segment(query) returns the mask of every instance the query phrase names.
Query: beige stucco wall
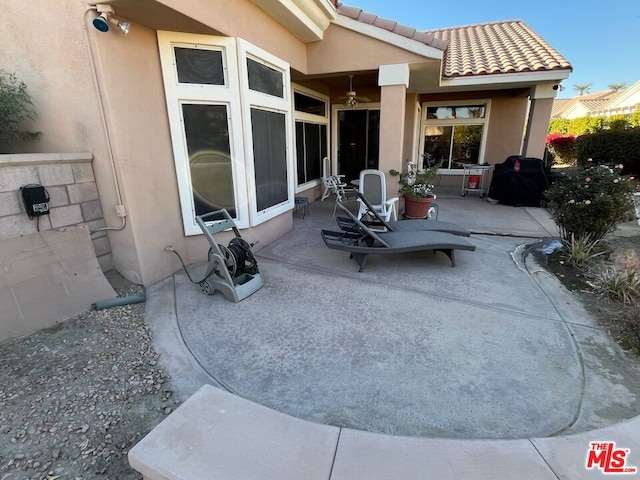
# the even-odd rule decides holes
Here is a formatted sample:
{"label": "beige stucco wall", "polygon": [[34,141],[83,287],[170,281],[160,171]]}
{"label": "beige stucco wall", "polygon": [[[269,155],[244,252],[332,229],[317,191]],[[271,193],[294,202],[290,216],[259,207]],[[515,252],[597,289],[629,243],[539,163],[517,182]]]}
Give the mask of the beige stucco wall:
{"label": "beige stucco wall", "polygon": [[487,163],[492,164],[502,163],[509,155],[521,155],[521,147],[525,126],[528,100],[527,97],[501,97],[493,97],[491,104],[491,108],[485,153],[485,159]]}
{"label": "beige stucco wall", "polygon": [[371,70],[377,70],[380,65],[407,63],[421,63],[425,61],[425,57],[418,55],[380,41],[332,24],[325,32],[323,41],[309,44],[308,49],[308,67],[306,72],[310,75],[332,72],[345,72]]}
{"label": "beige stucco wall", "polygon": [[[0,22],[0,41],[11,48],[0,48],[0,63],[5,69],[15,72],[27,85],[37,112],[37,119],[26,127],[43,132],[42,139],[37,142],[16,146],[10,150],[15,153],[67,152],[82,151],[91,152],[94,158],[93,165],[106,226],[121,226],[121,219],[115,216],[116,191],[98,99],[85,32],[85,21],[95,16],[87,12],[83,2],[68,0],[56,2],[56,8],[48,8],[44,3],[40,6],[15,0],[3,3],[3,17],[12,18],[12,22]],[[133,245],[133,236],[130,228],[116,234],[110,232],[109,240],[115,253],[122,244]],[[114,257],[114,263],[131,265],[131,269],[136,269],[137,260],[134,255],[124,260]],[[114,41],[124,40],[115,36]]]}
{"label": "beige stucco wall", "polygon": [[542,159],[544,156],[546,138],[549,127],[549,121],[553,105],[553,98],[540,98],[532,101],[531,104],[528,119],[528,130],[523,147],[523,156],[538,158]]}
{"label": "beige stucco wall", "polygon": [[[172,244],[189,263],[206,260],[208,245],[202,236],[185,237],[183,231],[155,30],[134,23],[127,37],[116,31],[101,34],[89,24],[96,13],[86,13],[83,4],[75,0],[59,1],[56,9],[38,8],[12,0],[3,6],[3,14],[13,22],[0,22],[0,41],[12,48],[0,50],[0,64],[26,82],[39,117],[30,127],[44,132],[42,141],[13,149],[17,152],[88,151],[93,154],[96,180],[106,224],[115,227],[121,226],[121,219],[114,214],[117,201],[115,181],[99,104],[85,28],[93,49],[96,68],[121,196],[128,214],[126,228],[109,232],[115,268],[132,281],[149,285],[165,277],[178,268],[175,257],[163,248]],[[287,60],[304,65],[302,44],[248,1],[239,0],[212,8],[209,1],[205,10],[226,14],[215,16],[216,27],[240,34],[266,49],[275,50]],[[291,214],[286,214],[243,234],[251,241],[259,240],[262,247],[292,228]],[[248,17],[237,18],[230,12],[238,8],[240,3],[247,4]],[[51,36],[51,25],[67,25]],[[185,7],[195,8],[196,2],[184,2]],[[16,24],[22,25],[21,29],[10,28]],[[214,16],[207,13],[201,21]]]}
{"label": "beige stucco wall", "polygon": [[306,44],[293,35],[256,5],[248,0],[157,0],[161,3],[177,11],[189,16],[227,36],[234,37],[240,37],[288,62],[294,68],[300,71],[306,71],[307,55]]}
{"label": "beige stucco wall", "polygon": [[[139,266],[139,282],[148,285],[160,280],[178,268],[175,257],[163,249],[170,245],[180,252],[187,263],[206,261],[209,246],[203,236],[184,236],[168,120],[158,52],[156,32],[137,25],[126,38],[126,45],[120,44],[123,37],[95,34],[101,65],[113,133],[112,140],[121,171],[121,179],[129,215],[129,228],[135,241],[120,245],[128,256],[119,264],[115,254],[116,268],[128,278],[134,278],[138,273],[129,268],[129,255],[135,255]],[[291,214],[285,214],[275,220],[243,232],[249,241],[259,240],[263,246],[292,228]]]}

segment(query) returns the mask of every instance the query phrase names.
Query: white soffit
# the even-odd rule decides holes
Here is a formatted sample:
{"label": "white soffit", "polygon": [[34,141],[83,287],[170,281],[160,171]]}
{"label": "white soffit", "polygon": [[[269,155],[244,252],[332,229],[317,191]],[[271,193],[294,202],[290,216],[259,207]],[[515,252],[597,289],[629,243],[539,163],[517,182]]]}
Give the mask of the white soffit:
{"label": "white soffit", "polygon": [[347,17],[343,15],[337,15],[333,22],[336,25],[389,44],[410,52],[429,58],[442,60],[443,56],[443,51],[427,45],[423,43],[386,30],[382,28],[360,22]]}
{"label": "white soffit", "polygon": [[289,31],[305,42],[310,42],[322,40],[324,32],[328,27],[337,14],[334,5],[328,0],[252,0],[252,2],[258,6]]}

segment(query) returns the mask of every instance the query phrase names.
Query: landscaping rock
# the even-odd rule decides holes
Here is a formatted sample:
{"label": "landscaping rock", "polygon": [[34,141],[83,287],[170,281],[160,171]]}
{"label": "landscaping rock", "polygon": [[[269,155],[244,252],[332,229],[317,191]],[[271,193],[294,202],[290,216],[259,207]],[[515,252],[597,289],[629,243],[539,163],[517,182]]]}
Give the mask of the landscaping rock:
{"label": "landscaping rock", "polygon": [[[150,332],[144,321],[144,303],[96,311],[89,311],[47,330],[0,345],[0,479],[40,480],[44,478],[77,479],[85,480],[97,478],[118,480],[139,479],[141,475],[128,466],[127,451],[162,420],[178,404],[177,395],[173,395],[167,374],[158,366],[158,354],[152,349]],[[141,287],[131,285],[123,295],[141,292]]]}

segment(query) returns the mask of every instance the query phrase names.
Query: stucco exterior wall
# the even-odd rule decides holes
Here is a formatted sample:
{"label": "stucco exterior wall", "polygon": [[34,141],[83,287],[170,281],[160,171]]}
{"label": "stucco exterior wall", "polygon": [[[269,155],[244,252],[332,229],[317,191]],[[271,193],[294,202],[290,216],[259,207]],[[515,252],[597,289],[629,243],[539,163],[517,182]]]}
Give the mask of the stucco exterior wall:
{"label": "stucco exterior wall", "polygon": [[[202,235],[185,237],[182,222],[173,155],[155,30],[137,25],[126,38],[126,44],[122,43],[123,37],[95,34],[105,92],[108,99],[108,112],[113,133],[112,142],[121,172],[121,181],[129,217],[129,228],[133,236],[133,242],[123,237],[122,249],[137,257],[140,278],[138,282],[147,285],[157,282],[178,268],[175,257],[164,249],[170,245],[180,252],[187,263],[206,261],[209,245]],[[285,214],[279,219],[243,232],[249,240],[259,240],[265,245],[292,228],[291,214]],[[129,279],[139,274],[129,268],[129,257],[119,264],[116,257],[116,268]]]}
{"label": "stucco exterior wall", "polygon": [[525,97],[494,97],[491,103],[491,113],[487,135],[487,140],[485,154],[485,159],[487,163],[492,164],[502,163],[509,155],[520,155],[527,114],[528,99]]}
{"label": "stucco exterior wall", "polygon": [[252,2],[248,0],[159,0],[159,2],[175,10],[183,13],[216,30],[225,36],[240,37],[288,62],[292,67],[302,72],[306,72],[307,56],[306,44],[296,37]]}
{"label": "stucco exterior wall", "polygon": [[380,41],[332,24],[325,32],[323,41],[309,44],[308,49],[308,67],[305,72],[310,75],[331,72],[343,72],[369,70],[377,70],[380,65],[408,63],[424,63],[426,58]]}
{"label": "stucco exterior wall", "polygon": [[[172,244],[189,263],[207,260],[208,244],[202,236],[185,237],[180,216],[178,192],[155,31],[135,23],[126,37],[116,32],[100,33],[90,25],[96,11],[85,12],[83,5],[73,0],[61,0],[55,9],[38,9],[13,0],[6,5],[4,13],[24,28],[14,30],[7,21],[0,23],[0,41],[13,47],[0,51],[0,62],[28,85],[39,117],[27,128],[44,132],[42,141],[14,148],[17,152],[88,151],[93,153],[96,182],[106,226],[120,226],[122,221],[114,212],[119,201],[116,192],[116,178],[127,213],[127,225],[123,230],[108,232],[115,268],[132,281],[146,285],[157,282],[179,268],[174,256],[163,249]],[[239,0],[216,7],[209,2],[205,8],[197,2],[179,2],[182,9],[198,8],[218,14],[205,14],[202,20],[211,19],[221,31],[239,35],[299,66],[305,65],[303,44],[249,1]],[[286,214],[242,234],[250,241],[259,240],[263,246],[292,228],[291,215]],[[50,35],[51,24],[68,26]],[[103,99],[104,123],[98,99],[99,91]],[[111,139],[113,167],[106,137]],[[97,84],[94,80],[92,63],[96,66]],[[237,14],[243,3],[244,15]]]}

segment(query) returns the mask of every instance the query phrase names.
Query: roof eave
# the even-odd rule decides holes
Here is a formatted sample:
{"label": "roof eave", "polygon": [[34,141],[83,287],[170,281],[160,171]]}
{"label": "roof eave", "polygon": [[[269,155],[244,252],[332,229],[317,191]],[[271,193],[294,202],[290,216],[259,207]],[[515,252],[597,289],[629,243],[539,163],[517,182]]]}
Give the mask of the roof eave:
{"label": "roof eave", "polygon": [[441,78],[440,83],[440,87],[455,87],[470,86],[477,87],[485,85],[507,84],[520,83],[533,83],[555,81],[560,81],[568,78],[571,73],[571,69],[559,69],[557,70],[550,70],[531,72],[524,72],[500,74],[491,74],[464,76],[449,78]]}
{"label": "roof eave", "polygon": [[432,59],[442,60],[444,53],[444,49],[437,48],[424,43],[376,26],[363,23],[340,14],[331,22],[338,26],[389,44],[407,51],[416,54]]}

